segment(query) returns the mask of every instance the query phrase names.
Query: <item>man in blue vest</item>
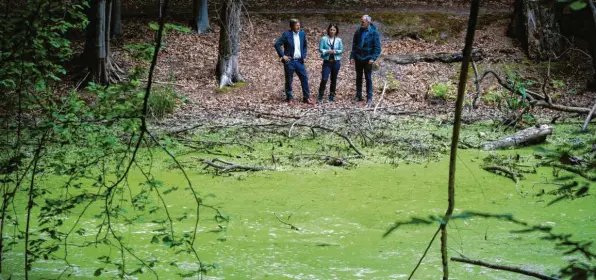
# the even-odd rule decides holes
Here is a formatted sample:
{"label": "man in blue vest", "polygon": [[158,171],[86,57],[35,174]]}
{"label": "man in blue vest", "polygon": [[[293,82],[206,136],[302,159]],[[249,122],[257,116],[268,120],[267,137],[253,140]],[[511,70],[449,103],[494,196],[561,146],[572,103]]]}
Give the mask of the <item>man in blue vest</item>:
{"label": "man in blue vest", "polygon": [[300,22],[296,19],[291,19],[289,23],[290,27],[290,30],[284,32],[274,45],[277,53],[284,65],[286,102],[292,106],[294,97],[292,91],[293,75],[295,71],[300,80],[303,93],[303,102],[311,105],[315,103],[310,98],[310,94],[308,82],[308,75],[304,65],[304,61],[307,56],[307,42],[305,34],[300,28],[301,28]]}
{"label": "man in blue vest", "polygon": [[362,94],[362,75],[365,74],[367,97],[367,106],[372,104],[373,91],[372,78],[372,65],[374,64],[381,52],[381,46],[379,34],[375,26],[371,22],[372,20],[370,16],[364,15],[361,19],[361,25],[354,34],[351,53],[350,54],[350,64],[355,63],[356,75],[356,101],[363,101]]}

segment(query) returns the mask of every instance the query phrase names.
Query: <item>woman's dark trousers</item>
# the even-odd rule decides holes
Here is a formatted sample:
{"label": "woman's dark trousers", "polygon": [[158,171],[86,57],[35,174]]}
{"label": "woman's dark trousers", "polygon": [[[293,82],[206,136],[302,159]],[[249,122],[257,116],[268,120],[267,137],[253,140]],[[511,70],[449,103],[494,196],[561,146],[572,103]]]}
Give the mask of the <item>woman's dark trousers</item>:
{"label": "woman's dark trousers", "polygon": [[324,60],[322,68],[322,77],[319,88],[318,99],[319,102],[322,102],[324,95],[326,87],[327,81],[331,75],[330,91],[328,100],[333,103],[336,90],[337,78],[341,65],[340,60],[334,61]]}

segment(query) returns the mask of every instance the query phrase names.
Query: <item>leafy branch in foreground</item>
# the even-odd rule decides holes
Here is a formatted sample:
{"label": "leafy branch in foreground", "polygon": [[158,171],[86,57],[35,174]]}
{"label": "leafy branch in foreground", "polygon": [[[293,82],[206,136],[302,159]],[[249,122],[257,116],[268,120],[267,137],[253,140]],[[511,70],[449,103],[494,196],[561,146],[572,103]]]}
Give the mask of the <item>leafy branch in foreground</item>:
{"label": "leafy branch in foreground", "polygon": [[[80,255],[90,250],[106,251],[93,263],[84,264],[100,266],[85,274],[99,276],[108,273],[121,278],[148,272],[155,278],[160,278],[154,268],[163,261],[164,255],[159,258],[137,249],[137,242],[126,236],[124,227],[153,227],[142,220],[149,216],[162,216],[152,221],[158,228],[150,231],[150,243],[155,243],[155,238],[169,248],[179,248],[171,254],[185,253],[198,265],[197,269],[180,267],[181,273],[201,276],[215,266],[201,262],[196,249],[200,210],[206,209],[216,213],[214,220],[218,223],[225,223],[229,218],[213,206],[205,205],[184,170],[177,164],[184,175],[196,207],[193,228],[182,228],[182,222],[189,216],[176,217],[168,210],[166,195],[181,188],[161,189],[164,184],[152,175],[153,153],[152,148],[143,148],[154,145],[177,162],[167,138],[160,140],[147,128],[148,102],[152,92],[152,81],[165,23],[163,16],[160,21],[146,89],[140,88],[140,77],[145,73],[139,67],[130,71],[129,82],[106,87],[91,83],[81,92],[62,93],[55,90],[56,83],[65,72],[64,65],[71,55],[70,43],[63,34],[70,29],[81,27],[85,21],[81,6],[66,2],[54,5],[47,1],[30,1],[23,9],[21,15],[2,20],[9,27],[3,31],[0,59],[0,91],[6,99],[2,130],[1,146],[11,148],[10,152],[0,154],[0,190],[2,197],[0,232],[0,260],[9,274],[18,273],[15,256],[24,256],[7,253],[25,248],[23,273],[26,279],[35,274],[32,270],[38,260],[51,260],[62,264],[58,277],[73,275],[80,264]],[[146,181],[137,187],[136,178],[130,173],[141,173]],[[20,24],[29,27],[22,30],[16,28]],[[164,16],[168,1],[163,2]],[[65,11],[68,15],[69,23],[63,17]]]}

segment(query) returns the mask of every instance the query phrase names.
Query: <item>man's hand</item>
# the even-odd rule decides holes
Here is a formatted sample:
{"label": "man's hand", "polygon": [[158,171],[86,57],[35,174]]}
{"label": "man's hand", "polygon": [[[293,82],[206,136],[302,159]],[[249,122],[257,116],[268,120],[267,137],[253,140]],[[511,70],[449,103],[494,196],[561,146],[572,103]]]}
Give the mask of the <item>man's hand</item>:
{"label": "man's hand", "polygon": [[331,54],[336,54],[336,51],[334,50],[329,50],[328,53]]}
{"label": "man's hand", "polygon": [[350,59],[349,62],[349,64],[354,64],[354,59]]}
{"label": "man's hand", "polygon": [[368,63],[372,65],[372,63],[373,65],[375,61],[373,60],[369,60],[369,62]]}
{"label": "man's hand", "polygon": [[283,62],[287,62],[289,59],[289,57],[284,55],[281,59],[282,59]]}

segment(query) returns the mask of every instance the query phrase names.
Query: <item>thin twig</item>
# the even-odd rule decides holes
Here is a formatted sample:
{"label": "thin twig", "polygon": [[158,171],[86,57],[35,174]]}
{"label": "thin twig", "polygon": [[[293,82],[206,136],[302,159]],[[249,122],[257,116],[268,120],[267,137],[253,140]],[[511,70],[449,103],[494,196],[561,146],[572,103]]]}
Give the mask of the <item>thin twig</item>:
{"label": "thin twig", "polygon": [[[182,84],[170,82],[156,81],[155,80],[151,82],[155,84],[169,85],[173,85],[183,87],[187,86]],[[145,82],[149,82],[146,80],[140,80],[138,81]]]}
{"label": "thin twig", "polygon": [[480,82],[478,76],[478,71],[476,65],[472,59],[471,63],[474,73],[474,83],[476,88],[476,92],[472,102],[472,107],[474,110],[477,106],[477,101],[481,94],[480,87]]}
{"label": "thin twig", "polygon": [[384,95],[386,91],[387,85],[387,81],[385,81],[381,96],[380,96],[379,100],[376,105],[373,111],[373,115],[376,115],[376,112],[378,107],[381,103],[383,99]]}
{"label": "thin twig", "polygon": [[419,260],[417,264],[410,274],[408,278],[408,280],[412,279],[412,278],[414,274],[417,270],[421,263],[425,257],[431,246],[433,244],[436,237],[440,231],[440,226],[436,231],[429,243],[423,254]]}

